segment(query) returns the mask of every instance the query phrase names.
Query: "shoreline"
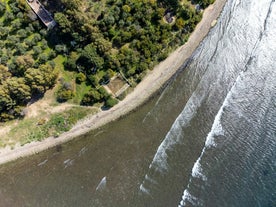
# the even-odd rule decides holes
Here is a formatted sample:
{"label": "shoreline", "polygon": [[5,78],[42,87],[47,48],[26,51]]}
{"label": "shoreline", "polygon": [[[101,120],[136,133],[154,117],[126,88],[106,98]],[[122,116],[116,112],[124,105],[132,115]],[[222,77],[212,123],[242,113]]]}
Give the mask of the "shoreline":
{"label": "shoreline", "polygon": [[25,157],[30,156],[71,140],[76,137],[80,136],[118,119],[121,117],[126,115],[144,103],[166,83],[181,67],[191,56],[214,25],[216,20],[220,15],[227,0],[216,0],[215,3],[206,8],[204,11],[202,20],[198,23],[195,29],[190,36],[188,41],[183,45],[179,47],[173,52],[163,61],[154,67],[153,71],[149,71],[142,81],[136,86],[132,92],[128,94],[125,98],[116,105],[107,111],[103,111],[79,121],[71,130],[62,134],[58,138],[50,137],[38,142],[32,142],[23,146],[17,146],[13,149],[4,148],[0,149],[0,165]]}

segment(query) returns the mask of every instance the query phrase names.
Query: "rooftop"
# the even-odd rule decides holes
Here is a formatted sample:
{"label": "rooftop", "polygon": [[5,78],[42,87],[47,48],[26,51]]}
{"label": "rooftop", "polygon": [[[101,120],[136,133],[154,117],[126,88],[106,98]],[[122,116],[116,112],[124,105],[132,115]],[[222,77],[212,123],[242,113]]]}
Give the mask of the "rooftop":
{"label": "rooftop", "polygon": [[26,0],[28,4],[40,19],[44,24],[47,28],[51,29],[52,28],[57,24],[51,15],[38,0]]}

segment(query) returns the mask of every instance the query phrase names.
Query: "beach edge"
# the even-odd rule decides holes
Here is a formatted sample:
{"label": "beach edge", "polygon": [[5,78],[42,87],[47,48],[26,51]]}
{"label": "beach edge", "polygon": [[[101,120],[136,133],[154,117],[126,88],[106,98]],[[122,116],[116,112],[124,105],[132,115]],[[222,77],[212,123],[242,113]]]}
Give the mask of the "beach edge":
{"label": "beach edge", "polygon": [[153,68],[134,89],[134,90],[121,101],[111,109],[103,111],[79,121],[71,130],[62,134],[57,138],[49,137],[39,142],[33,142],[26,144],[23,146],[17,146],[13,149],[4,148],[0,149],[0,165],[25,157],[33,155],[58,145],[69,141],[77,137],[85,134],[120,118],[121,117],[126,115],[131,112],[144,103],[164,85],[169,80],[173,77],[185,62],[189,59],[211,29],[214,25],[214,23],[221,13],[227,0],[216,0],[215,3],[206,8],[204,11],[202,20],[198,23],[194,31],[190,36],[188,41],[173,52],[163,61]]}

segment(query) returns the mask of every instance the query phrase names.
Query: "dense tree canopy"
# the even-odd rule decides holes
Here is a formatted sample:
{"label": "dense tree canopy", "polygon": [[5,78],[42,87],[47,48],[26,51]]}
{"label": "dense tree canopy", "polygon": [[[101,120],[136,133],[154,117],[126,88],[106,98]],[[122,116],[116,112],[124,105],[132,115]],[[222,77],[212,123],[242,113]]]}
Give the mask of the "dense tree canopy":
{"label": "dense tree canopy", "polygon": [[[185,1],[185,5],[178,0],[141,1],[131,0],[108,0],[104,3],[91,1],[83,2],[77,1],[72,6],[72,1],[61,0],[65,6],[65,10],[55,14],[56,20],[59,24],[60,29],[60,33],[63,37],[62,39],[70,43],[68,47],[71,51],[75,51],[79,56],[69,56],[65,65],[74,70],[80,70],[89,76],[92,72],[97,76],[100,71],[106,71],[110,69],[116,72],[121,71],[129,78],[139,79],[139,75],[145,70],[152,68],[154,62],[164,59],[170,49],[186,41],[187,37],[201,17],[201,13],[197,13],[190,1]],[[164,21],[164,17],[168,11],[173,15],[176,21],[171,24]],[[96,7],[101,8],[97,11],[92,9]],[[75,47],[72,47],[72,42],[74,42]],[[100,76],[97,80],[101,80]]]}
{"label": "dense tree canopy", "polygon": [[0,57],[0,121],[6,121],[23,115],[22,109],[32,98],[38,94],[42,94],[54,85],[57,75],[56,70],[52,67],[48,61],[52,50],[48,46],[46,39],[47,35],[47,31],[41,27],[38,21],[32,22],[29,17],[30,11],[25,1],[4,1],[0,0],[0,47],[1,45]]}
{"label": "dense tree canopy", "polygon": [[85,105],[91,105],[102,101],[106,107],[111,107],[118,102],[101,85],[108,83],[114,74],[120,73],[131,83],[140,82],[146,70],[151,70],[156,63],[166,58],[167,54],[177,46],[186,42],[189,36],[201,18],[201,12],[195,9],[196,3],[204,8],[215,0],[113,0],[99,1],[89,0],[85,1],[77,0],[59,0],[58,2],[50,0],[48,6],[58,24],[53,30],[47,31],[32,12],[24,0],[0,0],[0,45],[1,49],[0,54],[0,122],[22,116],[22,108],[35,96],[43,94],[56,83],[58,72],[53,61],[58,55],[65,59],[64,68],[71,71],[75,74],[73,82],[69,80],[59,82],[58,90],[56,94],[58,101],[66,101],[75,96],[75,84],[88,85],[91,89],[86,91],[81,102]]}

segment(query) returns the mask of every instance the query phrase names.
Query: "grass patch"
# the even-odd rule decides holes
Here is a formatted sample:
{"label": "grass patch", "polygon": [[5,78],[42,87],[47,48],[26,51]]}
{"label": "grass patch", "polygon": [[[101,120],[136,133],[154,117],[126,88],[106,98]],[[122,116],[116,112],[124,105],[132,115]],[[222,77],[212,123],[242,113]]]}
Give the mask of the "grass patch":
{"label": "grass patch", "polygon": [[[53,114],[47,117],[47,116],[35,118],[26,119],[19,121],[17,125],[13,127],[7,135],[1,139],[0,146],[5,146],[6,144],[13,145],[18,142],[22,145],[29,143],[33,141],[40,141],[48,137],[53,136],[58,137],[62,133],[70,130],[77,121],[85,117],[89,114],[93,114],[98,111],[95,109],[83,107],[73,107],[67,110],[60,113]],[[13,140],[13,143],[10,143],[9,140]]]}
{"label": "grass patch", "polygon": [[64,69],[63,62],[65,61],[65,57],[61,55],[58,55],[53,61],[55,62],[56,66],[57,69],[63,73],[64,73]]}
{"label": "grass patch", "polygon": [[57,68],[60,73],[60,77],[64,79],[64,81],[68,82],[72,82],[70,81],[74,80],[75,76],[75,72],[67,71],[65,69],[63,64],[66,59],[64,56],[60,55],[58,55],[54,60],[56,68]]}
{"label": "grass patch", "polygon": [[[74,88],[75,95],[72,99],[68,101],[69,103],[80,104],[81,101],[86,93],[91,89],[91,85],[88,85],[85,81],[80,84],[76,84],[75,81],[77,73],[73,71],[66,71],[63,64],[66,58],[64,56],[60,55],[58,55],[54,60],[55,63],[58,70],[60,74],[59,77],[63,79],[66,82],[70,82]],[[101,74],[104,75],[104,74],[105,73]]]}
{"label": "grass patch", "polygon": [[76,87],[76,91],[75,96],[72,100],[72,102],[76,104],[80,104],[81,101],[86,93],[88,93],[88,92],[91,88],[91,86],[86,84],[85,82],[80,83],[82,84],[77,84]]}

